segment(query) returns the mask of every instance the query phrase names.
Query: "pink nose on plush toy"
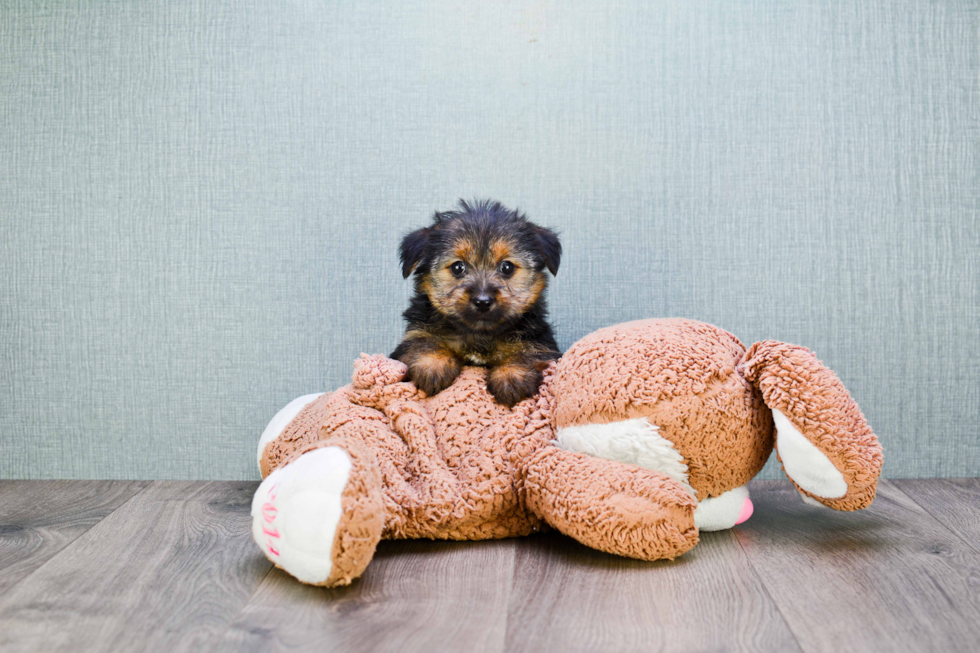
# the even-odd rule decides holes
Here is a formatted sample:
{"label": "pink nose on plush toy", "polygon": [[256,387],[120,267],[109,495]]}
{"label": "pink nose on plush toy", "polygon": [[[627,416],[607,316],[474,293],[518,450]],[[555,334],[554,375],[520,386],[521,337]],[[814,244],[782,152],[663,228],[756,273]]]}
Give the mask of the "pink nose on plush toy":
{"label": "pink nose on plush toy", "polygon": [[753,503],[750,498],[746,497],[744,501],[740,512],[735,524],[736,525],[740,524],[746,521],[752,516],[754,509]]}

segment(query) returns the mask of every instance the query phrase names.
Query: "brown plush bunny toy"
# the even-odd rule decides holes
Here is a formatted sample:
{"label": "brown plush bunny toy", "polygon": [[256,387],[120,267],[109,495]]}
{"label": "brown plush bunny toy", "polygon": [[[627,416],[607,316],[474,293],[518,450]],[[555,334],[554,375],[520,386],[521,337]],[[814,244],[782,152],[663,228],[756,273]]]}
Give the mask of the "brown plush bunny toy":
{"label": "brown plush bunny toy", "polygon": [[486,389],[485,368],[467,367],[450,388],[430,398],[404,380],[404,364],[381,356],[364,356],[356,362],[352,383],[331,393],[301,397],[276,414],[260,440],[258,456],[263,479],[252,505],[254,538],[271,561],[304,583],[328,586],[346,585],[364,572],[381,538],[488,539],[527,535],[551,526],[587,545],[614,554],[646,560],[678,557],[697,543],[699,530],[726,530],[750,517],[753,507],[745,484],[759,472],[775,446],[783,467],[806,501],[838,510],[857,510],[872,503],[882,464],[882,449],[859,409],[837,377],[804,348],[775,341],[759,342],[746,349],[735,336],[712,325],[681,319],[636,321],[602,329],[582,339],[548,369],[538,394],[509,409],[495,402]]}

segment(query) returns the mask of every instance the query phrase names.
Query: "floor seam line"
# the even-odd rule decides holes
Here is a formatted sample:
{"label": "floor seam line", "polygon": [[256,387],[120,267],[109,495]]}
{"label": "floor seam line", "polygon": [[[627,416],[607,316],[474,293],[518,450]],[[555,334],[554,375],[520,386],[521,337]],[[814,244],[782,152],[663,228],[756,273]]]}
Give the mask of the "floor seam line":
{"label": "floor seam line", "polygon": [[[925,506],[916,501],[914,497],[903,490],[892,481],[888,479],[884,479],[891,488],[900,493],[916,505],[935,522],[957,539],[965,544],[967,548],[975,554],[980,556],[980,549],[975,546],[957,532],[933,515],[931,511]],[[932,479],[935,480],[947,480],[945,479]]]}
{"label": "floor seam line", "polygon": [[[57,558],[70,548],[80,539],[86,535],[110,516],[141,494],[152,485],[156,481],[136,481],[139,482],[146,482],[146,485],[141,488],[127,499],[68,542],[59,550],[40,565],[29,573],[5,589],[5,595],[10,596],[12,590]],[[0,602],[1,609],[4,602]]]}
{"label": "floor seam line", "polygon": [[238,618],[247,607],[266,580],[276,567],[271,562],[268,569],[262,577],[256,584],[252,591],[242,605],[228,621],[227,626],[216,641],[223,640],[231,630]]}
{"label": "floor seam line", "polygon": [[518,553],[518,548],[519,544],[516,538],[512,539],[513,549],[512,547],[513,562],[511,566],[511,576],[507,591],[507,599],[505,605],[503,629],[503,639],[500,650],[502,652],[507,650],[507,643],[509,635],[509,619],[511,602],[514,592],[514,585],[517,575]]}
{"label": "floor seam line", "polygon": [[780,605],[771,594],[767,585],[754,564],[751,557],[745,549],[737,533],[734,529],[731,532],[732,536],[740,550],[745,557],[753,576],[758,582],[763,591],[774,607],[785,625],[797,644],[799,650],[804,653],[808,650],[793,627]]}

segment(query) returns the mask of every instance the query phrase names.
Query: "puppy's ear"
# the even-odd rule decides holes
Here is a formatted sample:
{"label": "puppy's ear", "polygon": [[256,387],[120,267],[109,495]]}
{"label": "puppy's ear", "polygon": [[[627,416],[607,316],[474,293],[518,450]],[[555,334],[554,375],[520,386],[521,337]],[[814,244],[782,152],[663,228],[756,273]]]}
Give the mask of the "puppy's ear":
{"label": "puppy's ear", "polygon": [[422,259],[427,248],[431,232],[431,228],[421,228],[406,235],[399,246],[399,253],[402,266],[403,278],[408,278]]}
{"label": "puppy's ear", "polygon": [[552,275],[556,275],[559,268],[562,252],[562,246],[556,233],[549,229],[535,226],[535,237],[538,246],[538,250],[541,255],[546,266]]}

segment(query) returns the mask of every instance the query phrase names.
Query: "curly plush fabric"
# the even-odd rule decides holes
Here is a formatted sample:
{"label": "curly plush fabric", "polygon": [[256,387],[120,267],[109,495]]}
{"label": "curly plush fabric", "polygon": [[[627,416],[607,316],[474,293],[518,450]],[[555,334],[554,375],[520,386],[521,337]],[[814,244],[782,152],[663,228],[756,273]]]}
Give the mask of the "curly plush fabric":
{"label": "curly plush fabric", "polygon": [[843,511],[857,510],[868,506],[874,497],[883,462],[882,448],[859,408],[836,375],[826,367],[805,347],[768,340],[754,344],[746,354],[740,366],[748,380],[760,388],[767,406],[786,415],[797,429],[826,456],[843,475],[848,487],[844,497],[832,499],[820,497],[796,486],[802,493],[829,507]]}
{"label": "curly plush fabric", "polygon": [[762,396],[736,369],[746,350],[735,336],[715,326],[690,320],[668,319],[634,321],[598,330],[575,343],[564,356],[551,391],[555,396],[555,427],[619,421],[641,417],[657,427],[687,460],[690,484],[701,498],[716,496],[748,482],[763,467],[773,447],[772,415],[765,409]]}
{"label": "curly plush fabric", "polygon": [[698,543],[698,531],[694,523],[693,511],[698,503],[681,484],[662,473],[589,456],[578,452],[544,450],[538,452],[527,462],[525,481],[529,508],[539,514],[548,515],[548,523],[564,533],[591,547],[610,553],[644,560],[673,559]]}
{"label": "curly plush fabric", "polygon": [[[382,482],[371,449],[365,448],[358,438],[347,437],[343,427],[320,440],[295,451],[290,461],[310,452],[329,447],[340,447],[351,460],[351,471],[347,485],[341,495],[341,516],[337,525],[331,552],[331,571],[325,580],[315,584],[333,587],[350,584],[353,579],[361,575],[372,558],[382,535],[385,517]],[[274,560],[281,569],[279,562]]]}
{"label": "curly plush fabric", "polygon": [[[726,505],[714,497],[748,496],[743,487],[763,466],[774,447],[773,410],[781,411],[799,432],[792,432],[806,452],[816,451],[822,465],[845,486],[838,498],[821,497],[800,488],[805,495],[839,511],[863,507],[873,499],[882,459],[881,449],[860,411],[836,376],[804,348],[766,340],[747,349],[732,334],[713,326],[687,319],[637,321],[602,329],[580,340],[545,370],[538,394],[509,409],[495,402],[486,389],[486,368],[466,367],[450,387],[430,398],[405,380],[406,366],[387,357],[363,355],[356,363],[351,384],[311,401],[259,454],[263,477],[322,447],[341,447],[351,459],[350,475],[342,495],[342,511],[331,550],[322,552],[330,575],[316,584],[345,585],[364,571],[380,538],[488,539],[527,535],[551,526],[585,544],[607,552],[645,560],[672,559],[698,543],[695,510]],[[751,513],[751,503],[736,505],[737,512]],[[735,513],[714,522],[739,523]]]}
{"label": "curly plush fabric", "polygon": [[[384,538],[489,539],[526,535],[541,527],[543,520],[527,511],[518,493],[516,451],[524,455],[549,443],[551,432],[539,437],[542,395],[526,400],[511,410],[495,402],[486,390],[486,369],[466,367],[450,388],[429,399],[411,384],[401,381],[406,371],[402,363],[380,356],[363,356],[356,365],[352,384],[339,389],[327,398],[322,397],[302,411],[277,440],[267,445],[261,466],[264,475],[320,442],[330,440],[336,433],[372,452],[384,489],[385,516],[383,534]],[[312,419],[320,419],[322,429],[308,428]]]}

